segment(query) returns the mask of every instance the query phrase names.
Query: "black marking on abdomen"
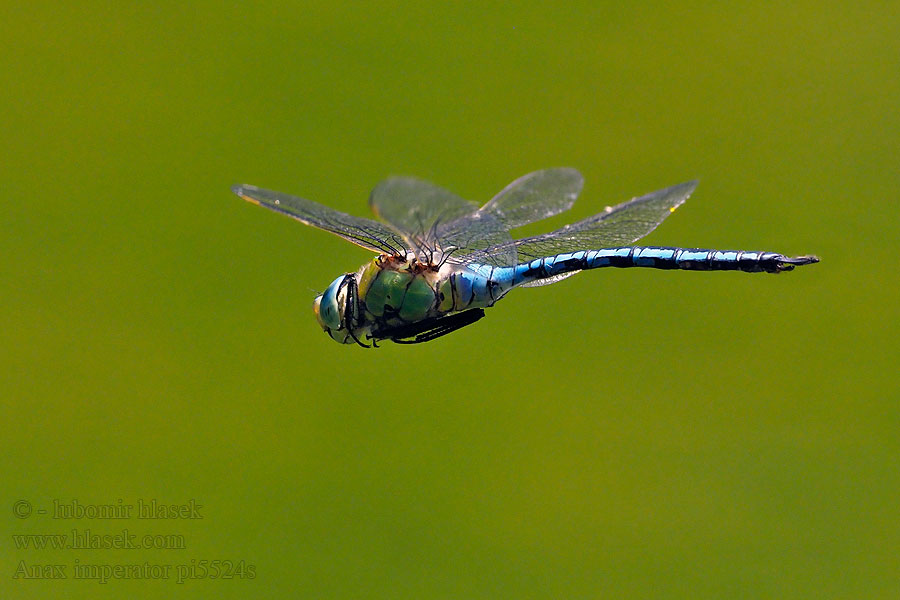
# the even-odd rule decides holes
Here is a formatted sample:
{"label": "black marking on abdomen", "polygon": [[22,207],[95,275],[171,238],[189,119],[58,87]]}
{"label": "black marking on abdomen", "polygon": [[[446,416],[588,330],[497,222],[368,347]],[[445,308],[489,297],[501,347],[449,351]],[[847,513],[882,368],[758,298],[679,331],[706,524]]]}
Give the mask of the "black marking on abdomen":
{"label": "black marking on abdomen", "polygon": [[452,308],[455,309],[457,304],[456,279],[456,273],[452,273],[450,276],[450,283],[452,302]]}
{"label": "black marking on abdomen", "polygon": [[[496,301],[493,292],[494,287],[497,285],[493,278],[495,266],[491,266],[490,274],[487,278],[487,283],[486,287],[491,301],[492,306]],[[473,297],[474,295],[474,284],[473,286]]]}

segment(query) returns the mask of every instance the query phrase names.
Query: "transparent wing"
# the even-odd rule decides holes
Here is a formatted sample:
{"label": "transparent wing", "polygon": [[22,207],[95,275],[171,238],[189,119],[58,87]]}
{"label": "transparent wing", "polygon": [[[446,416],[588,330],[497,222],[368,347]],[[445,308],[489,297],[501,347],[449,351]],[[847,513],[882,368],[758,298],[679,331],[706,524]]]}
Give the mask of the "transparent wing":
{"label": "transparent wing", "polygon": [[[695,180],[645,195],[608,209],[601,213],[549,233],[513,241],[509,243],[516,251],[519,262],[566,252],[629,245],[650,233],[670,214],[688,198],[698,184]],[[486,256],[498,251],[504,251],[505,247],[491,248],[466,256],[463,263],[482,262]]]}
{"label": "transparent wing", "polygon": [[465,200],[445,189],[426,181],[411,177],[391,177],[378,184],[370,194],[369,203],[376,215],[389,224],[407,239],[408,244],[418,248],[424,246],[427,240],[433,241],[436,228],[441,223],[449,222],[474,212],[478,209],[475,204]]}
{"label": "transparent wing", "polygon": [[[510,266],[516,263],[516,251],[507,227],[498,219],[490,213],[483,213],[479,211],[442,225],[436,229],[435,235],[438,247],[445,253],[449,253],[448,262],[463,264],[468,262],[465,257],[473,253],[480,253],[482,263],[498,266]],[[492,252],[485,252],[490,248]]]}
{"label": "transparent wing", "polygon": [[571,271],[546,278],[532,281],[532,282],[521,284],[521,287],[539,287],[556,283],[581,272],[580,270],[576,271]]}
{"label": "transparent wing", "polygon": [[259,188],[249,185],[236,185],[231,188],[234,193],[248,201],[292,217],[305,224],[328,231],[360,246],[376,252],[402,255],[406,254],[406,247],[400,236],[384,224],[368,219],[345,214],[315,202],[278,192]]}
{"label": "transparent wing", "polygon": [[[450,262],[465,263],[468,255],[478,253],[480,262],[500,266],[507,266],[515,264],[517,256],[508,230],[558,214],[570,208],[574,202],[583,185],[583,177],[573,168],[553,168],[534,172],[519,178],[510,184],[476,212],[436,228],[436,236],[442,248],[454,248]],[[491,247],[490,254],[484,251]]]}
{"label": "transparent wing", "polygon": [[570,168],[554,168],[537,171],[523,176],[511,183],[478,211],[482,213],[490,214],[510,229],[550,217],[570,209],[583,187],[583,177],[577,170]]}
{"label": "transparent wing", "polygon": [[413,248],[420,259],[437,262],[449,253],[453,256],[497,246],[497,253],[484,259],[485,263],[509,265],[515,262],[515,250],[508,247],[499,248],[512,240],[507,227],[491,212],[482,213],[476,204],[465,200],[445,189],[426,181],[410,177],[392,177],[377,185],[370,195],[370,205],[375,213],[402,234],[409,247]]}

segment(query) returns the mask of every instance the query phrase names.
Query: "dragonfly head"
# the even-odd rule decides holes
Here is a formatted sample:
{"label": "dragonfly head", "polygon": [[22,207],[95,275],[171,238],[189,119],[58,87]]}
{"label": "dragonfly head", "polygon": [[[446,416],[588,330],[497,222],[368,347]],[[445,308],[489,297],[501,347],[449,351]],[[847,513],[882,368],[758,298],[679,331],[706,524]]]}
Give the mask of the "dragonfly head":
{"label": "dragonfly head", "polygon": [[353,343],[357,341],[351,330],[354,326],[358,318],[357,285],[356,274],[348,273],[337,277],[320,296],[316,297],[313,309],[319,324],[330,337],[340,343]]}

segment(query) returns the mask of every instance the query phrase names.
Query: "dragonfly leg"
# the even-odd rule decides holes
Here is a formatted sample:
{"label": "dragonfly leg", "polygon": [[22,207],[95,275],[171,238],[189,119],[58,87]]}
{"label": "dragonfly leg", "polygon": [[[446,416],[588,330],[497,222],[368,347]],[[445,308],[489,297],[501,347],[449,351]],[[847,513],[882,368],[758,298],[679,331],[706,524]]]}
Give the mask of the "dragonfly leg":
{"label": "dragonfly leg", "polygon": [[359,324],[361,311],[358,299],[358,285],[355,277],[349,278],[347,296],[345,307],[345,318],[348,322],[348,333],[358,345],[365,348],[371,347],[364,343],[355,335],[354,330]]}
{"label": "dragonfly leg", "polygon": [[474,323],[484,317],[484,310],[479,308],[425,320],[419,322],[379,331],[372,335],[379,339],[387,339],[400,344],[410,344],[427,342]]}

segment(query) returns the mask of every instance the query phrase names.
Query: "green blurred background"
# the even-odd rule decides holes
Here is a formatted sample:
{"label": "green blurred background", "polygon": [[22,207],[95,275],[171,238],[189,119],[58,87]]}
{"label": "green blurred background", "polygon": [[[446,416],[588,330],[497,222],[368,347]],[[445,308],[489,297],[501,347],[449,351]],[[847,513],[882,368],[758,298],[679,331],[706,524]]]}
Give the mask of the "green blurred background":
{"label": "green blurred background", "polygon": [[[2,597],[393,598],[897,598],[900,593],[900,409],[898,405],[898,192],[900,181],[900,18],[896,3],[457,3],[147,3],[6,3],[0,56],[2,381]],[[228,191],[232,183],[250,183],[299,195],[363,216],[369,188],[389,174],[414,174],[481,203],[524,172],[569,165],[583,171],[587,186],[571,214],[522,231],[545,231],[636,195],[699,176],[702,185],[647,243],[819,254],[823,263],[778,276],[609,269],[510,295],[478,324],[428,345],[368,350],[332,343],[312,319],[311,299],[339,273],[355,269],[371,255],[349,243],[240,201]],[[62,503],[202,503],[202,521],[15,519],[9,507],[22,498],[41,510]],[[255,579],[74,581],[71,564],[186,564],[225,559],[255,566]],[[17,548],[13,536],[72,530],[184,535],[185,550],[41,550]],[[19,563],[70,565],[65,582],[13,579]]]}

